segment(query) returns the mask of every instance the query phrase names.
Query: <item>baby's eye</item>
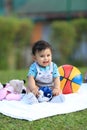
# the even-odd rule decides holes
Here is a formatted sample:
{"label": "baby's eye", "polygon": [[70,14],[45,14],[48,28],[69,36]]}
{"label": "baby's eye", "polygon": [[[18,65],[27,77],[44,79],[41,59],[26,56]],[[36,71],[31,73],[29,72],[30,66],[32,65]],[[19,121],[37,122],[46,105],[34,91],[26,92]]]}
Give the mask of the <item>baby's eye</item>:
{"label": "baby's eye", "polygon": [[46,56],[49,57],[51,55],[49,54]]}
{"label": "baby's eye", "polygon": [[40,57],[44,57],[42,54]]}

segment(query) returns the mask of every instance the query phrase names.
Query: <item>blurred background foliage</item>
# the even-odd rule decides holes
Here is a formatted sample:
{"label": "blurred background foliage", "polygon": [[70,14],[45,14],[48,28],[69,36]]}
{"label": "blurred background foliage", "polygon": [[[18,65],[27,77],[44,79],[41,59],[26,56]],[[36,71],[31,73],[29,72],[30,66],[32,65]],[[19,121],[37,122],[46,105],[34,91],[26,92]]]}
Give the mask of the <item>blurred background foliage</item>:
{"label": "blurred background foliage", "polygon": [[[52,26],[52,34],[51,39],[52,37],[52,42],[55,43],[55,49],[54,53],[55,51],[55,56],[54,61],[55,59],[57,63],[58,61],[58,64],[66,64],[66,63],[75,65],[80,66],[86,66],[87,64],[87,58],[85,55],[84,58],[81,54],[80,48],[83,46],[81,44],[85,43],[85,46],[87,46],[87,19],[82,19],[82,18],[80,19],[75,19],[71,21],[57,21],[53,22],[51,26]],[[79,55],[77,58],[76,55]]]}
{"label": "blurred background foliage", "polygon": [[[32,31],[33,23],[28,19],[23,19],[19,20],[18,18],[8,17],[0,17],[0,69],[17,69],[23,67],[22,53],[22,52],[25,47],[29,46],[30,40],[30,36]],[[20,62],[21,60],[22,62]]]}
{"label": "blurred background foliage", "polygon": [[[34,24],[30,19],[21,18],[21,19],[14,17],[0,17],[0,69],[20,69],[25,67],[26,65],[27,67],[26,60],[28,60],[29,59],[28,54],[27,55],[28,58],[26,59],[24,55],[24,52],[26,52],[26,50],[30,48],[31,39],[31,35]],[[56,63],[58,63],[58,65],[65,64],[72,64],[76,66],[86,66],[87,64],[86,56],[82,58],[79,49],[82,43],[85,42],[86,46],[87,44],[87,19],[80,18],[82,19],[75,19],[71,21],[55,21],[51,23],[52,33],[50,37],[50,40],[53,46],[54,53],[53,58]],[[76,58],[76,55],[79,55],[79,58]]]}
{"label": "blurred background foliage", "polygon": [[53,22],[52,25],[53,34],[52,35],[52,40],[54,41],[56,48],[55,46],[57,53],[57,57],[59,54],[58,62],[61,64],[68,63],[70,59],[72,54],[73,54],[73,50],[75,45],[75,38],[76,34],[75,32],[75,28],[73,28],[72,24],[67,22],[63,22],[59,21],[61,22]]}

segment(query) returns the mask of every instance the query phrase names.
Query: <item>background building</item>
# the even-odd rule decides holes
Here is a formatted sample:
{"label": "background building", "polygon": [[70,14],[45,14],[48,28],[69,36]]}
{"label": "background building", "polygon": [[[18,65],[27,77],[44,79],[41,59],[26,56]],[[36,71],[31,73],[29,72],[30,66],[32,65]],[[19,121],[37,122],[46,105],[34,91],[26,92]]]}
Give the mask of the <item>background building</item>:
{"label": "background building", "polygon": [[49,41],[49,36],[51,32],[50,23],[55,20],[68,20],[76,18],[87,17],[87,0],[55,0],[23,0],[0,0],[0,14],[3,15],[16,15],[20,17],[28,17],[32,19],[32,20],[35,24],[34,31],[33,29],[33,34],[31,40],[33,42],[38,40],[39,39],[44,39]]}

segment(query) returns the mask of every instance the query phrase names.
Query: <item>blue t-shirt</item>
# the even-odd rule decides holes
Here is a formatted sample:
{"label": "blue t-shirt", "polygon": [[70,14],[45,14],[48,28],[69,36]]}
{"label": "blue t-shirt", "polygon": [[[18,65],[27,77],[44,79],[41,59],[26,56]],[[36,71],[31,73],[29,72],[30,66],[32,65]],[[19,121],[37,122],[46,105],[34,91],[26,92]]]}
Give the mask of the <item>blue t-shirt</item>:
{"label": "blue t-shirt", "polygon": [[[28,76],[33,76],[35,78],[37,74],[36,62],[35,62],[33,63],[32,63],[29,69],[27,77]],[[53,64],[53,78],[59,77],[60,76],[57,65],[56,64],[52,62]],[[50,69],[50,66],[43,67],[39,66],[41,71],[46,71]]]}

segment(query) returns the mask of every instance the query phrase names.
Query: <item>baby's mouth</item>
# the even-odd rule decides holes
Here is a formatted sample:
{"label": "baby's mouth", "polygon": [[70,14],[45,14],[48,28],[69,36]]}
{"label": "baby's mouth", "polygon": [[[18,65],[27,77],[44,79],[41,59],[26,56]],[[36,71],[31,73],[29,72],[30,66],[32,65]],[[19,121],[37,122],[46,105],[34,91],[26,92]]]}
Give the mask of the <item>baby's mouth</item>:
{"label": "baby's mouth", "polygon": [[42,63],[46,64],[50,62],[49,61],[45,61]]}

